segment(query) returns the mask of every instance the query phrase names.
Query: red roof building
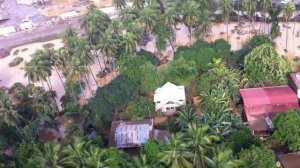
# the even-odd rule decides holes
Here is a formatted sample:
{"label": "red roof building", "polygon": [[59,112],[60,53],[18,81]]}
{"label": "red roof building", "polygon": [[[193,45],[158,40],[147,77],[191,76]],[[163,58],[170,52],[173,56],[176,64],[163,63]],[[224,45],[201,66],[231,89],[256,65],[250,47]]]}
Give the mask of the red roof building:
{"label": "red roof building", "polygon": [[299,109],[298,98],[295,92],[288,86],[279,86],[277,87],[254,88],[244,89],[240,89],[240,93],[243,100],[244,106],[244,110],[251,129],[253,131],[265,131],[269,130],[273,128],[272,119],[273,115],[274,116],[278,113],[283,112],[294,109]]}

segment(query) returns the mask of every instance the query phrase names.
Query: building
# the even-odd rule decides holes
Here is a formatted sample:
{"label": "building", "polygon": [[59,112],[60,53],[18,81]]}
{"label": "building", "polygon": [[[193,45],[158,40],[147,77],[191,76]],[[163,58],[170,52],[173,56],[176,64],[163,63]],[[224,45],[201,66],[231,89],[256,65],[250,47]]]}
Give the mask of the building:
{"label": "building", "polygon": [[167,115],[171,115],[175,113],[178,109],[186,104],[185,90],[184,86],[177,86],[169,82],[166,83],[166,84],[156,90],[154,95],[154,99],[155,107],[156,111],[161,111]]}
{"label": "building", "polygon": [[297,95],[298,98],[300,98],[300,73],[298,72],[294,72],[289,74],[288,83],[289,85],[294,91]]}
{"label": "building", "polygon": [[10,26],[6,27],[0,27],[0,36],[7,36],[8,35],[16,32],[16,30],[14,26]]}
{"label": "building", "polygon": [[126,121],[113,121],[111,127],[109,139],[109,146],[113,147],[122,148],[129,148],[140,147],[142,146],[146,143],[148,139],[163,140],[167,140],[170,134],[166,131],[160,130],[155,130],[154,127],[153,123],[153,119],[145,119],[147,120]]}
{"label": "building", "polygon": [[244,105],[244,109],[246,117],[249,123],[250,129],[253,131],[269,131],[273,129],[272,119],[276,114],[290,110],[295,109],[299,109],[298,98],[294,91],[288,86],[280,86],[276,87],[254,88],[244,89],[240,89],[240,93],[243,100]]}
{"label": "building", "polygon": [[300,152],[293,152],[295,153],[290,153],[281,155],[280,154],[279,159],[281,163],[284,168],[300,168]]}

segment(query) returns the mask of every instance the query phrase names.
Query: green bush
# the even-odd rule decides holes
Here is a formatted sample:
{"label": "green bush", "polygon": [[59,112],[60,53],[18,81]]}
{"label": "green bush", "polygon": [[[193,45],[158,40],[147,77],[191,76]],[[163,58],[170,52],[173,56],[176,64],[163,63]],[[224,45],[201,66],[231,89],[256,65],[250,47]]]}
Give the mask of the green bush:
{"label": "green bush", "polygon": [[249,45],[249,48],[252,49],[259,46],[263,44],[271,44],[273,47],[275,44],[268,36],[264,35],[256,35],[252,37],[248,45]]}
{"label": "green bush", "polygon": [[13,67],[19,65],[24,59],[20,57],[17,57],[15,58],[9,63],[9,67]]}
{"label": "green bush", "polygon": [[252,145],[258,146],[262,145],[261,144],[258,138],[252,134],[250,130],[247,128],[243,128],[243,129],[235,131],[234,131],[230,137],[227,142],[228,146],[233,150],[234,154],[238,154],[241,150],[249,149]]}
{"label": "green bush", "polygon": [[147,118],[153,117],[155,114],[155,105],[153,101],[151,101],[144,97],[138,96],[140,97],[138,97],[130,103],[130,107],[132,115],[132,119],[137,120]]}
{"label": "green bush", "polygon": [[275,117],[273,120],[275,129],[274,132],[273,137],[283,143],[287,145],[288,145],[289,149],[293,151],[299,151],[300,149],[300,113],[297,111],[291,111],[289,112],[283,113],[276,116]]}
{"label": "green bush", "polygon": [[159,59],[157,59],[155,55],[152,53],[142,49],[143,50],[141,50],[138,52],[137,53],[138,56],[142,56],[142,57],[146,58],[146,60],[150,61],[153,65],[158,66],[160,63]]}
{"label": "green bush", "polygon": [[242,150],[239,155],[240,159],[244,161],[244,166],[241,168],[274,168],[276,167],[275,160],[275,153],[271,150],[264,146],[256,147],[258,146],[251,146],[251,148],[250,149]]}
{"label": "green bush", "polygon": [[139,91],[139,87],[136,83],[121,75],[120,75],[112,81],[107,85],[101,88],[98,88],[96,92],[95,97],[90,100],[86,107],[90,112],[90,118],[96,117],[94,116],[97,115],[102,119],[105,124],[107,124],[112,121],[113,118],[115,113],[125,107],[130,101],[133,97],[137,95]]}
{"label": "green bush", "polygon": [[148,140],[144,146],[143,150],[142,151],[150,161],[154,161],[157,157],[158,154],[163,151],[162,146],[159,144],[160,143],[154,140]]}

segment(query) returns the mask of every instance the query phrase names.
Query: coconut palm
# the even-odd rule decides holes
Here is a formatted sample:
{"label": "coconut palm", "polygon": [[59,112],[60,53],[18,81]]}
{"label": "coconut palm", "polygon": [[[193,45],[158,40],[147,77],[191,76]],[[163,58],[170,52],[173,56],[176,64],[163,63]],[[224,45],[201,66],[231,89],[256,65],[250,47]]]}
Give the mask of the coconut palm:
{"label": "coconut palm", "polygon": [[232,0],[219,0],[218,3],[218,10],[220,10],[222,14],[223,18],[226,23],[227,27],[226,25],[227,38],[227,41],[229,41],[229,31],[228,33],[229,19],[230,13],[234,10],[232,2]]}
{"label": "coconut palm", "polygon": [[137,35],[136,37],[133,33],[129,32],[125,34],[124,34],[122,39],[122,43],[125,47],[125,52],[129,54],[134,52],[136,50],[137,44]]}
{"label": "coconut palm", "polygon": [[145,4],[145,0],[133,0],[133,2],[132,6],[136,9],[140,10],[144,8]]}
{"label": "coconut palm", "polygon": [[[117,52],[118,49],[120,44],[119,43],[119,38],[112,30],[108,29],[109,30],[106,30],[98,46],[102,53],[106,58],[109,57],[111,58],[116,56]],[[106,68],[107,61],[104,61],[105,66]]]}
{"label": "coconut palm", "polygon": [[113,0],[113,3],[117,9],[121,10],[126,7],[126,0]]}
{"label": "coconut palm", "polygon": [[196,124],[199,120],[200,119],[198,115],[196,114],[195,113],[195,109],[193,105],[191,104],[189,104],[183,108],[178,112],[179,116],[176,120],[176,124],[177,124],[182,128],[188,128],[188,124],[192,123]]}
{"label": "coconut palm", "polygon": [[63,156],[64,156],[62,160],[61,158],[61,163],[66,166],[73,167],[84,167],[86,155],[85,154],[88,149],[89,151],[90,143],[92,142],[88,141],[83,141],[83,140],[79,138],[75,138],[73,142],[65,147],[62,152]]}
{"label": "coconut palm", "polygon": [[[244,0],[243,3],[243,9],[247,11],[248,15],[249,22],[252,26],[253,28],[253,23],[251,22],[253,22],[252,18],[253,20],[253,15],[256,10],[257,6],[257,0]],[[251,31],[251,26],[249,26],[249,40],[250,38],[250,33],[251,35],[250,29]]]}
{"label": "coconut palm", "polygon": [[191,168],[193,167],[192,162],[191,164],[189,160],[192,156],[192,155],[187,149],[187,144],[183,143],[182,140],[182,135],[178,135],[180,134],[176,135],[172,135],[172,138],[166,142],[166,145],[167,149],[160,153],[159,152],[158,158],[162,158],[159,160],[164,163],[166,166],[174,168]]}
{"label": "coconut palm", "polygon": [[165,23],[166,25],[171,27],[173,26],[174,26],[174,28],[177,23],[178,21],[179,23],[179,17],[178,12],[175,7],[171,6],[169,7],[167,7],[164,14],[163,13],[163,17],[165,21]]}
{"label": "coconut palm", "polygon": [[197,1],[200,5],[200,9],[203,10],[209,10],[211,4],[211,0],[196,0],[196,3]]}
{"label": "coconut palm", "polygon": [[208,157],[207,158],[207,154],[213,151],[213,143],[217,141],[219,141],[219,137],[210,133],[210,128],[208,125],[204,125],[200,127],[195,124],[190,124],[188,127],[188,131],[186,136],[185,138],[189,147],[192,149],[193,155],[193,161],[194,167],[199,168],[205,168],[205,161]]}
{"label": "coconut palm", "polygon": [[139,18],[139,11],[137,9],[130,7],[125,7],[124,9],[120,11],[119,16],[121,20],[123,26],[126,27],[127,27],[127,25],[131,23],[137,19]]}
{"label": "coconut palm", "polygon": [[186,1],[182,6],[182,20],[183,22],[188,28],[190,40],[190,46],[192,43],[192,27],[199,23],[200,17],[199,4],[198,4],[194,1]]}
{"label": "coconut palm", "polygon": [[34,153],[34,158],[40,160],[41,162],[41,166],[45,168],[62,168],[62,166],[60,163],[60,158],[61,146],[57,144],[49,143],[44,143],[41,147],[37,149],[35,155]]}
{"label": "coconut palm", "polygon": [[263,18],[265,25],[266,23],[267,19],[266,15],[267,17],[267,11],[269,11],[270,10],[272,6],[272,2],[274,1],[271,0],[262,0],[261,3],[261,4],[263,11],[263,16],[264,14]]}
{"label": "coconut palm", "polygon": [[155,10],[148,8],[146,8],[141,11],[139,20],[143,25],[145,32],[148,33],[152,31],[157,21],[156,21],[158,16],[157,15]]}
{"label": "coconut palm", "polygon": [[238,168],[242,166],[243,165],[243,161],[242,160],[238,160],[234,158],[233,153],[230,149],[226,149],[223,144],[222,146],[216,148],[214,152],[214,156],[212,158],[208,158],[206,161],[207,164],[209,168]]}
{"label": "coconut palm", "polygon": [[159,162],[157,163],[152,163],[151,160],[149,160],[145,154],[141,154],[141,155],[134,157],[133,156],[132,162],[128,163],[128,166],[132,168],[142,168],[140,167],[147,168],[160,168]]}
{"label": "coconut palm", "polygon": [[104,150],[94,146],[91,146],[88,150],[84,151],[85,155],[84,162],[85,167],[97,168],[104,167],[108,167],[105,165],[105,161],[103,161]]}
{"label": "coconut palm", "polygon": [[12,101],[9,97],[3,95],[0,101],[0,115],[3,120],[8,126],[12,126],[17,128],[18,130],[18,124],[22,121],[23,117],[15,110],[13,106]]}
{"label": "coconut palm", "polygon": [[289,2],[282,4],[281,8],[283,16],[285,20],[286,34],[286,47],[285,51],[287,52],[288,44],[288,35],[289,21],[293,13],[294,12],[296,11],[296,7],[294,3],[290,2]]}
{"label": "coconut palm", "polygon": [[213,18],[210,11],[206,10],[205,10],[201,12],[200,17],[200,21],[197,25],[194,31],[194,35],[197,37],[202,37],[211,33],[212,29],[212,24],[214,19]]}

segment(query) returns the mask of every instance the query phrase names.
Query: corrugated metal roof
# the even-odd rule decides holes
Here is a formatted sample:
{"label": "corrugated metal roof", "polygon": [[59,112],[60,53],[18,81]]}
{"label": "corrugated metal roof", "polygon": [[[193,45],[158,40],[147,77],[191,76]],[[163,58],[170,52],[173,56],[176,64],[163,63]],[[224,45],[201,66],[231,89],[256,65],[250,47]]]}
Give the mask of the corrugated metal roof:
{"label": "corrugated metal roof", "polygon": [[258,88],[240,89],[240,93],[243,99],[245,107],[246,106],[253,106],[271,104],[280,104],[294,102],[298,102],[298,99],[296,93],[288,86],[280,86],[276,87],[272,87]]}
{"label": "corrugated metal roof", "polygon": [[285,155],[280,155],[279,158],[281,162],[284,167],[285,168],[299,168],[300,166],[300,152],[293,152],[295,153],[283,154]]}
{"label": "corrugated metal roof", "polygon": [[256,131],[263,131],[270,130],[270,124],[267,123],[267,118],[272,119],[277,113],[284,112],[294,109],[299,109],[298,100],[296,93],[288,86],[281,86],[277,87],[254,88],[248,89],[240,89],[240,93],[244,102],[244,110],[251,130]]}

